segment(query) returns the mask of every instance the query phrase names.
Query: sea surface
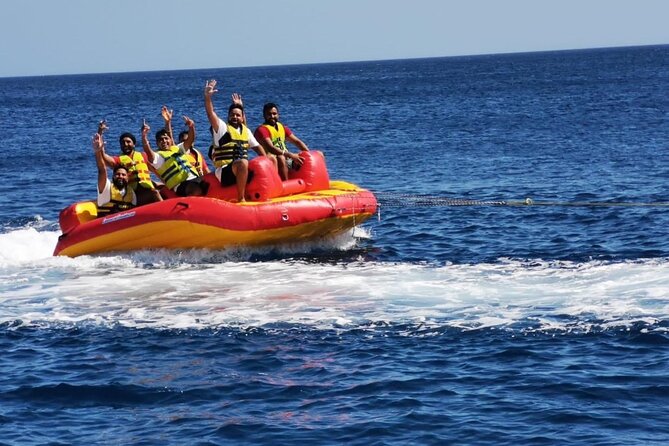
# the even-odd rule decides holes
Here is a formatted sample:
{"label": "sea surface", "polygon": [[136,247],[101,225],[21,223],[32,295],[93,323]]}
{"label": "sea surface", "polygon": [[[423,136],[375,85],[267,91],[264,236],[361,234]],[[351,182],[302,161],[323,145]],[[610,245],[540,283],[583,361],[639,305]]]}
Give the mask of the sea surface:
{"label": "sea surface", "polygon": [[[669,45],[625,48],[390,61],[179,71],[9,78],[0,78],[0,126],[3,180],[0,186],[0,445],[464,445],[669,445],[669,146]],[[108,121],[110,152],[117,153],[120,132],[138,133],[143,118],[158,130],[162,104],[196,120],[198,148],[209,146],[202,91],[207,78],[220,81],[214,105],[223,115],[233,91],[243,95],[250,125],[259,125],[263,102],[278,102],[283,120],[310,148],[324,151],[331,178],[352,181],[375,192],[381,205],[379,214],[355,230],[333,239],[259,249],[152,251],[67,258],[51,256],[59,235],[58,212],[70,203],[95,197],[96,171],[90,140],[100,118]]]}

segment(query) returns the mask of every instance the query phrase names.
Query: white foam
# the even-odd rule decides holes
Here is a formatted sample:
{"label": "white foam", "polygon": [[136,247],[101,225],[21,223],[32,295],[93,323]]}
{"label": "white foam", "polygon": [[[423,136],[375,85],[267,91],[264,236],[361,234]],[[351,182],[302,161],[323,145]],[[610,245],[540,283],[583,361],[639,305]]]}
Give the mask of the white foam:
{"label": "white foam", "polygon": [[[117,324],[134,327],[198,328],[229,326],[259,326],[276,323],[304,324],[316,327],[364,326],[376,323],[404,323],[472,329],[491,327],[508,328],[521,324],[529,329],[554,330],[590,330],[598,327],[604,329],[640,323],[652,326],[669,318],[669,259],[656,259],[615,263],[605,262],[522,262],[507,260],[489,264],[435,266],[401,263],[354,262],[335,264],[281,260],[254,262],[247,261],[255,251],[231,251],[139,252],[131,255],[85,256],[74,259],[50,256],[58,233],[43,233],[28,229],[0,235],[3,256],[0,262],[0,323],[19,320],[27,324],[50,323],[76,323]],[[356,243],[349,234],[318,249],[348,249]],[[17,257],[10,256],[7,251],[17,252]]]}
{"label": "white foam", "polygon": [[0,234],[0,267],[4,267],[10,265],[16,265],[37,260],[48,258],[52,256],[60,232],[39,232],[34,228],[31,227]]}

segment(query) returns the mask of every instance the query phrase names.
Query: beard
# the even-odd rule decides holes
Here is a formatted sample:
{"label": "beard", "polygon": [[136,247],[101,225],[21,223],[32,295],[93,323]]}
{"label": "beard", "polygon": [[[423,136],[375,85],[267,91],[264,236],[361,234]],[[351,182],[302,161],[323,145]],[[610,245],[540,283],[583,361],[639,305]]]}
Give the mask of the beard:
{"label": "beard", "polygon": [[127,180],[119,178],[116,178],[112,180],[114,185],[118,190],[122,190],[126,188],[128,183],[127,184]]}

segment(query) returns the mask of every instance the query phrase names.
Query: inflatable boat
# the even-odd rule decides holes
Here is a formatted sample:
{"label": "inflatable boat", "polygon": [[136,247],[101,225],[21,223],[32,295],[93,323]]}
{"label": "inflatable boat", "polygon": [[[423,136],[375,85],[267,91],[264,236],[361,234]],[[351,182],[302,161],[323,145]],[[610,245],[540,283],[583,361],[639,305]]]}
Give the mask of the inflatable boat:
{"label": "inflatable boat", "polygon": [[222,187],[212,172],[201,178],[209,187],[206,196],[176,197],[169,191],[161,191],[165,199],[160,202],[152,203],[109,215],[98,217],[96,204],[92,201],[76,203],[60,211],[59,220],[62,233],[53,254],[73,257],[88,254],[155,249],[185,249],[198,248],[221,249],[236,246],[258,246],[302,242],[339,234],[361,224],[377,212],[376,197],[369,191],[344,181],[330,181],[322,152],[302,152],[304,163],[298,170],[290,170],[289,180],[281,181],[274,165],[267,157],[256,157],[249,162],[249,181],[246,188],[246,202],[234,203],[229,201],[236,197],[236,186]]}

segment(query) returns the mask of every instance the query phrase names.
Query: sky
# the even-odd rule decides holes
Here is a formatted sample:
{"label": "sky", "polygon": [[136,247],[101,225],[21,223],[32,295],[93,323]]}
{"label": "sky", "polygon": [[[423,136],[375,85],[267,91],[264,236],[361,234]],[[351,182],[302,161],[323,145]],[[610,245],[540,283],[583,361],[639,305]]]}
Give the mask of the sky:
{"label": "sky", "polygon": [[669,44],[669,0],[266,0],[231,1],[227,0],[0,0],[0,77],[236,67],[415,58],[663,44]]}

